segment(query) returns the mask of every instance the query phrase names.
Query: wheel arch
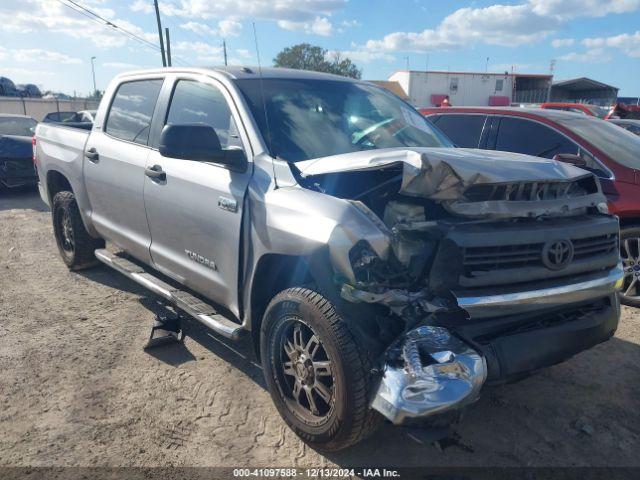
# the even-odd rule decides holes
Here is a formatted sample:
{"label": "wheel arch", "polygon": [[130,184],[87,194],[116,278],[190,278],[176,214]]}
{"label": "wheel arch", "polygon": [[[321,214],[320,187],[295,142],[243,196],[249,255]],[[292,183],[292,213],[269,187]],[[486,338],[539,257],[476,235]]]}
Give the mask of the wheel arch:
{"label": "wheel arch", "polygon": [[254,348],[257,358],[260,359],[260,329],[264,312],[271,299],[279,292],[288,288],[308,284],[313,281],[308,257],[279,254],[265,254],[258,260],[252,280],[250,301],[251,305],[251,334]]}

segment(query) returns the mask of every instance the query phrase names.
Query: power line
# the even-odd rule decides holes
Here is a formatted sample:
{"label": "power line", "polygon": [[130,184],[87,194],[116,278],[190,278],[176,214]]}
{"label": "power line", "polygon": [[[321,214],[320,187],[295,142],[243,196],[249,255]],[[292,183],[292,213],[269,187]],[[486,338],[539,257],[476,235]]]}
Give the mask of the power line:
{"label": "power line", "polygon": [[[103,27],[110,28],[124,35],[129,39],[134,40],[148,48],[152,48],[159,52],[161,51],[160,47],[132,32],[103,17],[87,8],[72,0],[66,0],[69,4],[62,0],[57,0],[58,2],[77,13],[86,17]],[[174,59],[186,65],[189,64],[174,56]]]}

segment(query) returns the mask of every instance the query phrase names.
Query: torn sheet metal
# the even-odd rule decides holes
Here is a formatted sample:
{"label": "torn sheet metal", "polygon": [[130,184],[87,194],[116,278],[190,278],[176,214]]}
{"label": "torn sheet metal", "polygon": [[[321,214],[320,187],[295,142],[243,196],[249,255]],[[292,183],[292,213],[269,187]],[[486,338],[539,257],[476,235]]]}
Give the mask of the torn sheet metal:
{"label": "torn sheet metal", "polygon": [[469,149],[435,148],[392,149],[358,152],[296,163],[303,177],[333,173],[378,169],[398,165],[402,166],[402,182],[399,192],[408,196],[427,198],[441,203],[453,213],[460,216],[496,218],[509,217],[527,217],[549,215],[565,215],[586,207],[594,207],[606,201],[604,196],[600,191],[588,194],[563,198],[515,202],[510,200],[496,200],[484,202],[472,202],[465,198],[465,192],[469,187],[477,185],[502,185],[516,182],[520,184],[527,182],[545,183],[574,181],[594,175],[570,164],[518,154]]}
{"label": "torn sheet metal", "polygon": [[[371,403],[371,407],[379,412],[396,425],[412,420],[424,418],[434,414],[461,407],[476,400],[487,377],[487,368],[485,359],[477,352],[457,338],[444,328],[435,326],[422,326],[407,333],[401,346],[404,366],[388,363],[385,367],[383,376]],[[426,362],[422,359],[431,359]]]}
{"label": "torn sheet metal", "polygon": [[392,311],[398,315],[402,315],[406,307],[411,306],[416,306],[420,308],[423,313],[434,313],[450,309],[443,300],[436,299],[432,300],[427,300],[427,292],[423,290],[415,292],[411,292],[404,289],[390,289],[380,293],[375,293],[358,289],[348,284],[344,284],[341,290],[341,295],[345,300],[356,303],[360,302],[371,303],[377,303],[389,307]]}

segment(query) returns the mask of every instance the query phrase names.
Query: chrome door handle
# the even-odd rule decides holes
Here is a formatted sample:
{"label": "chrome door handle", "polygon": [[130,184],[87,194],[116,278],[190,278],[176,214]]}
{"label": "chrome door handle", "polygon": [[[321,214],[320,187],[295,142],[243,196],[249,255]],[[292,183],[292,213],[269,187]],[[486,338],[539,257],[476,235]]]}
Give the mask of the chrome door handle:
{"label": "chrome door handle", "polygon": [[149,167],[145,168],[145,175],[151,178],[156,179],[163,181],[167,180],[166,179],[166,173],[163,171],[161,166],[156,164],[151,167]]}

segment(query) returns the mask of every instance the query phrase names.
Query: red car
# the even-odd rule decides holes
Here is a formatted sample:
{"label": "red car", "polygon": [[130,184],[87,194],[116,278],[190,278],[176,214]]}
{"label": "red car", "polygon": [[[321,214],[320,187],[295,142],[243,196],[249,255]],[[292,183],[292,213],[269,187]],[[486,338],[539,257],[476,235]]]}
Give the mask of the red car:
{"label": "red car", "polygon": [[584,104],[564,102],[547,102],[541,104],[540,108],[573,112],[575,113],[579,113],[604,119],[609,118],[612,112],[612,108],[589,104]]}
{"label": "red car", "polygon": [[554,159],[574,164],[597,174],[600,178],[603,191],[608,197],[610,211],[619,216],[621,227],[621,255],[624,261],[626,277],[622,295],[622,303],[640,307],[640,137],[629,132],[611,123],[592,116],[548,109],[472,107],[427,108],[419,110],[452,140],[459,147],[507,151]]}

